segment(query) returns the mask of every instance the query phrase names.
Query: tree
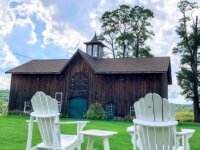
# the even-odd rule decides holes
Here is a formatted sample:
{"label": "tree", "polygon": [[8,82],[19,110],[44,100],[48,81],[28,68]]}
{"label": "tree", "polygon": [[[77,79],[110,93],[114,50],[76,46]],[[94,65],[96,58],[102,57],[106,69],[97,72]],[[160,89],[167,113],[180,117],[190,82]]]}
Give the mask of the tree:
{"label": "tree", "polygon": [[154,16],[152,11],[143,7],[137,6],[133,7],[125,5],[121,5],[118,9],[112,11],[108,11],[103,14],[100,20],[101,24],[102,32],[100,36],[100,39],[107,43],[109,48],[112,52],[113,58],[120,57],[124,58],[125,57],[153,56],[150,53],[150,47],[146,45],[146,41],[152,37],[154,35],[152,31],[149,30],[149,27],[151,27],[151,20]]}
{"label": "tree", "polygon": [[199,96],[199,91],[200,81],[199,83],[200,76],[198,68],[200,64],[200,27],[198,27],[198,16],[196,16],[194,20],[193,16],[193,12],[199,8],[196,2],[191,2],[186,0],[182,0],[178,3],[178,7],[183,17],[179,19],[179,26],[176,27],[176,31],[180,38],[180,40],[177,44],[177,45],[173,50],[174,54],[178,54],[181,56],[180,65],[180,71],[177,72],[177,76],[178,84],[183,89],[182,94],[188,99],[189,99],[193,100],[194,114],[194,118],[195,122],[200,122],[200,117]]}

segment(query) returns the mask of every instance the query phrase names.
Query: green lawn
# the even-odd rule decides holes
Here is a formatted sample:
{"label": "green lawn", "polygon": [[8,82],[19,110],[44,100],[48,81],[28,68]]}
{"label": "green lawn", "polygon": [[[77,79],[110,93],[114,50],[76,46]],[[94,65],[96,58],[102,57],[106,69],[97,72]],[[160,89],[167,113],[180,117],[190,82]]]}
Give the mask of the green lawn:
{"label": "green lawn", "polygon": [[[29,117],[23,116],[15,116],[11,115],[13,116],[4,116],[0,117],[0,149],[3,150],[24,150],[26,145],[27,135],[27,125],[24,121],[30,118]],[[130,136],[126,131],[127,127],[132,125],[132,123],[130,122],[108,121],[90,121],[90,122],[85,129],[100,129],[107,130],[116,131],[119,133],[118,134],[110,138],[110,142],[111,150],[131,150],[132,148],[131,140]],[[190,123],[179,123],[178,128],[178,129],[183,128],[191,128],[196,130],[196,132],[194,136],[190,139],[191,150],[199,150],[200,134],[200,124]],[[75,133],[75,126],[70,126],[62,125],[62,132],[65,133]],[[33,140],[33,144],[37,144],[40,140],[39,133],[37,129],[37,127],[34,128]],[[103,149],[102,145],[102,141],[101,139],[97,139],[94,145],[96,149],[101,150]],[[84,150],[86,146],[87,141],[86,139],[82,146],[82,149]],[[64,121],[70,120],[72,119],[61,119]]]}

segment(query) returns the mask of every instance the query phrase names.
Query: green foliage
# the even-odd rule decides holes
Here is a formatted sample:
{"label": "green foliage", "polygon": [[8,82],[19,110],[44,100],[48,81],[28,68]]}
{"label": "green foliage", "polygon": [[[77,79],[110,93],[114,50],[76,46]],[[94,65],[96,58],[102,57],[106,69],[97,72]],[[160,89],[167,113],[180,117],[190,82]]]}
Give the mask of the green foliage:
{"label": "green foliage", "polygon": [[199,50],[200,44],[200,27],[198,27],[198,17],[196,16],[192,16],[193,12],[198,10],[200,8],[199,7],[196,2],[192,2],[185,0],[181,0],[178,4],[179,11],[181,12],[182,16],[183,17],[179,19],[179,26],[176,27],[176,31],[180,38],[180,40],[177,45],[173,50],[174,54],[178,54],[181,58],[181,62],[180,71],[177,72],[177,78],[178,84],[183,89],[182,94],[188,99],[189,99],[193,100],[194,104],[194,114],[195,120],[196,122],[200,122],[200,116],[199,99],[200,93],[199,95],[200,83],[200,73],[198,69],[198,68],[200,64],[200,48]]}
{"label": "green foliage", "polygon": [[85,118],[89,119],[100,120],[105,119],[106,115],[106,114],[103,108],[100,103],[96,102],[93,104],[91,104],[85,116]]}
{"label": "green foliage", "polygon": [[133,7],[126,5],[122,5],[117,9],[112,11],[108,11],[103,14],[100,20],[101,24],[102,32],[100,36],[100,39],[107,43],[109,47],[112,51],[113,57],[138,57],[140,56],[145,57],[149,57],[153,55],[151,54],[150,53],[150,47],[146,45],[146,41],[151,38],[154,34],[153,32],[148,29],[151,27],[151,20],[154,16],[152,11],[143,7],[137,6]]}
{"label": "green foliage", "polygon": [[9,91],[7,90],[0,90],[0,100],[8,101],[9,95]]}
{"label": "green foliage", "polygon": [[132,122],[134,118],[133,116],[128,115],[124,117],[124,121],[127,121]]}
{"label": "green foliage", "polygon": [[8,114],[8,102],[6,102],[2,100],[0,100],[0,115],[4,115]]}
{"label": "green foliage", "polygon": [[193,112],[193,106],[191,105],[177,105],[176,108],[176,112]]}
{"label": "green foliage", "polygon": [[177,112],[176,115],[176,120],[182,122],[193,122],[194,120],[194,113],[192,112]]}

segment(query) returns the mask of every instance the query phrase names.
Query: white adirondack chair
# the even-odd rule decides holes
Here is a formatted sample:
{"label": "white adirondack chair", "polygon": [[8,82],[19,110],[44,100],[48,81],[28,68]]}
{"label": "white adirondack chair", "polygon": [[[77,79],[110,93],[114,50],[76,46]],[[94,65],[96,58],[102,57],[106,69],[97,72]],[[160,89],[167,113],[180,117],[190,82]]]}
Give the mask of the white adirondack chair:
{"label": "white adirondack chair", "polygon": [[[189,150],[189,145],[188,141],[191,136],[193,135],[194,131],[195,130],[189,129],[184,129],[180,131],[182,132],[176,132],[176,127],[178,123],[175,119],[176,107],[174,104],[169,103],[167,99],[161,98],[158,94],[154,93],[150,93],[145,96],[145,97],[140,99],[136,102],[135,102],[134,106],[136,117],[137,118],[132,121],[134,122],[134,126],[128,128],[127,130],[132,136],[132,141],[134,150],[138,150],[136,149],[143,150]],[[180,146],[180,140],[182,137],[182,146]]]}
{"label": "white adirondack chair", "polygon": [[[83,141],[83,137],[79,133],[85,126],[88,122],[86,121],[63,122],[59,122],[59,116],[58,103],[54,98],[53,100],[50,96],[46,95],[42,92],[36,92],[36,93],[31,100],[33,111],[30,115],[30,121],[28,121],[29,127],[28,132],[28,136],[26,150],[48,149],[55,150],[73,150],[76,148],[79,150],[81,149],[81,144]],[[60,125],[62,124],[77,124],[77,135],[66,135],[60,134]],[[42,141],[43,142],[34,147],[31,147],[32,139],[33,127],[33,123],[37,121]],[[36,119],[36,121],[33,120]]]}

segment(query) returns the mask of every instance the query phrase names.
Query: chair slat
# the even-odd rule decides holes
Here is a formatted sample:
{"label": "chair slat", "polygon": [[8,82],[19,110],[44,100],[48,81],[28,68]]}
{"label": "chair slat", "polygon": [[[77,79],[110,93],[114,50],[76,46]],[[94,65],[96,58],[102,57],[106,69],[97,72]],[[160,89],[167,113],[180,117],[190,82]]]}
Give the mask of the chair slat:
{"label": "chair slat", "polygon": [[146,112],[144,104],[144,100],[142,97],[139,101],[139,109],[141,120],[146,120]]}
{"label": "chair slat", "polygon": [[163,121],[170,121],[170,107],[169,103],[167,99],[163,98]]}
{"label": "chair slat", "polygon": [[144,133],[143,126],[138,126],[138,139],[142,140],[138,142],[141,142],[141,146],[142,150],[145,150],[146,149],[145,145],[146,147],[145,142],[145,137]]}
{"label": "chair slat", "polygon": [[148,138],[149,134],[148,136],[148,127],[144,126],[142,128],[143,132],[144,146],[145,150],[150,150],[150,146],[149,143],[150,145]]}
{"label": "chair slat", "polygon": [[156,137],[155,130],[155,128],[153,127],[148,127],[148,134],[149,144],[150,150],[156,150],[156,139],[151,137]]}
{"label": "chair slat", "polygon": [[164,142],[163,137],[163,128],[157,128],[155,129],[156,135],[156,143],[157,147],[156,145],[157,149],[158,150],[163,150],[163,146]]}
{"label": "chair slat", "polygon": [[144,102],[146,114],[146,120],[149,121],[154,121],[154,111],[152,110],[154,110],[152,93],[150,93],[146,95],[144,99],[145,99]]}
{"label": "chair slat", "polygon": [[169,138],[170,142],[169,140],[170,145],[169,143],[169,149],[172,150],[174,149],[175,141],[175,134],[176,130],[174,129],[177,129],[173,126],[171,127],[169,127]]}
{"label": "chair slat", "polygon": [[153,103],[154,107],[153,105],[154,111],[155,121],[158,122],[162,122],[163,120],[163,115],[162,111],[163,109],[162,98],[160,97],[161,96],[155,93],[153,93]]}
{"label": "chair slat", "polygon": [[167,128],[163,128],[164,144],[164,150],[168,150],[170,143],[170,133],[169,135],[170,128],[169,127]]}
{"label": "chair slat", "polygon": [[137,118],[141,119],[139,107],[139,101],[138,101],[134,103],[134,107],[136,118]]}

